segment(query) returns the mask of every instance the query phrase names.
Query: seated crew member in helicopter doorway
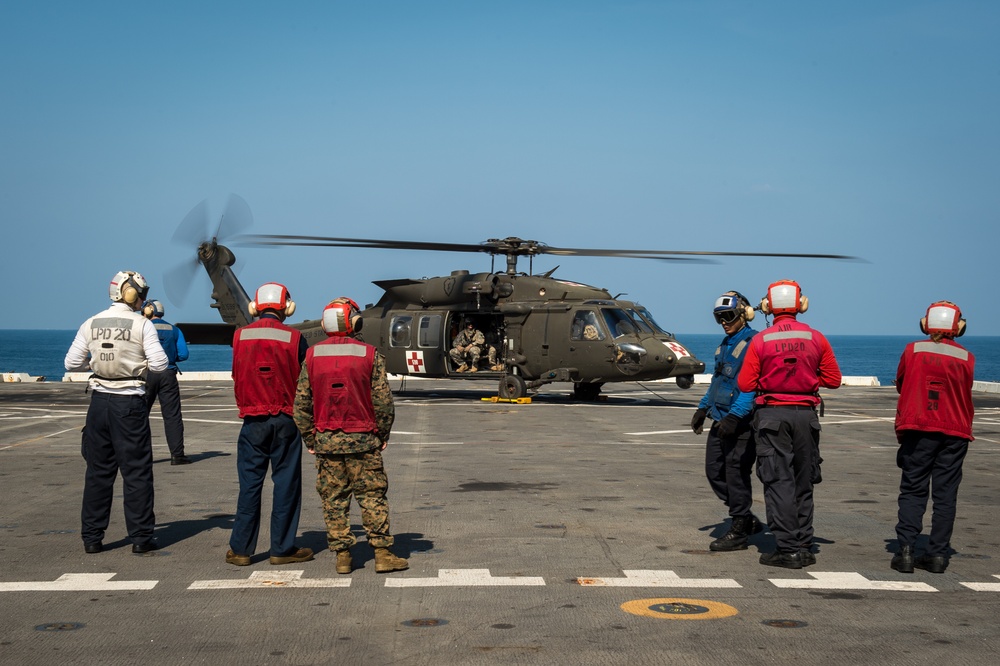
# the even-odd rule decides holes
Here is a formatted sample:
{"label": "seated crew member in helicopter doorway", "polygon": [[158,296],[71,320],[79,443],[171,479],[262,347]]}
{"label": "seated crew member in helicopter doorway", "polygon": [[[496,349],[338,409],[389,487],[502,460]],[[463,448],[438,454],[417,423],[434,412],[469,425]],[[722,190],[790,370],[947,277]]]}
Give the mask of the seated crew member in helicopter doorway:
{"label": "seated crew member in helicopter doorway", "polygon": [[337,574],[351,574],[352,568],[351,547],[356,543],[349,516],[352,494],[361,506],[362,524],[374,553],[376,574],[408,569],[408,562],[389,551],[395,540],[390,532],[389,507],[386,495],[388,486],[382,455],[388,444],[395,413],[392,395],[387,379],[384,357],[372,346],[359,341],[353,337],[362,322],[357,304],[349,298],[339,297],[324,309],[321,322],[328,339],[310,347],[299,375],[294,404],[294,418],[307,450],[316,457],[317,490],[322,500],[329,548],[337,554],[336,567]]}
{"label": "seated crew member in helicopter doorway", "polygon": [[457,367],[456,372],[477,372],[482,349],[485,344],[485,336],[475,326],[471,318],[466,320],[464,328],[454,337],[452,349],[448,352]]}
{"label": "seated crew member in helicopter doorway", "polygon": [[[895,425],[898,443],[897,465],[901,470],[896,531],[900,551],[891,559],[891,568],[903,573],[912,573],[915,566],[933,573],[944,573],[948,565],[962,468],[972,434],[974,410],[972,399],[975,357],[953,339],[965,333],[966,323],[959,308],[950,301],[932,303],[920,323],[921,330],[931,339],[908,344],[900,359],[895,383],[899,396]],[[920,532],[930,491],[933,501],[931,526],[926,553],[915,558],[914,548]]]}
{"label": "seated crew member in helicopter doorway", "polygon": [[180,393],[177,377],[179,371],[177,363],[187,360],[189,356],[188,348],[183,334],[179,328],[163,319],[165,312],[162,303],[157,300],[148,300],[143,305],[142,314],[152,322],[168,359],[167,369],[162,372],[150,372],[147,377],[146,390],[146,400],[149,410],[158,400],[164,426],[164,430],[171,457],[171,465],[187,465],[193,461],[185,455],[184,438],[184,429],[182,417]]}
{"label": "seated crew member in helicopter doorway", "polygon": [[764,314],[775,314],[774,324],[752,338],[746,351],[737,384],[740,391],[756,393],[753,422],[757,459],[757,476],[763,482],[768,524],[776,540],[777,551],[761,554],[761,565],[794,569],[815,564],[817,558],[813,552],[814,485],[820,481],[820,459],[819,451],[820,425],[815,406],[820,405],[819,388],[839,388],[842,379],[840,369],[831,346],[823,334],[796,319],[797,315],[808,310],[808,301],[795,281],[781,280],[770,285],[759,307]]}
{"label": "seated crew member in helicopter doorway", "polygon": [[721,295],[715,302],[713,313],[716,322],[722,326],[725,335],[715,353],[715,366],[710,385],[691,420],[691,426],[695,434],[701,434],[706,416],[714,420],[707,437],[705,456],[705,473],[711,487],[728,508],[732,526],[723,536],[711,542],[710,551],[731,551],[747,549],[748,537],[763,530],[760,521],[751,513],[752,499],[751,474],[755,457],[755,447],[751,423],[755,393],[741,392],[736,384],[744,353],[750,341],[757,333],[749,324],[756,314],[746,297],[734,290]]}

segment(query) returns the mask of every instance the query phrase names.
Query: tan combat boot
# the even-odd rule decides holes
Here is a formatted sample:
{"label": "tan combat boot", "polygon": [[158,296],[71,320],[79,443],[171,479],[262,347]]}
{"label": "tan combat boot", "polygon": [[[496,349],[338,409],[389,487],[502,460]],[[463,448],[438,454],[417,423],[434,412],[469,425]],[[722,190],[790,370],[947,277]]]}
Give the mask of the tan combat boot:
{"label": "tan combat boot", "polygon": [[469,372],[478,372],[478,367],[474,365],[473,365],[469,368]]}
{"label": "tan combat boot", "polygon": [[408,569],[408,560],[398,557],[391,553],[388,548],[374,548],[375,558],[375,567],[376,573],[385,573],[395,571],[400,571]]}
{"label": "tan combat boot", "polygon": [[339,574],[350,574],[352,571],[352,557],[350,551],[345,549],[343,550],[336,551],[337,558],[336,565],[336,572]]}
{"label": "tan combat boot", "polygon": [[457,372],[465,372],[468,370],[468,366],[464,363],[458,367],[456,371]]}

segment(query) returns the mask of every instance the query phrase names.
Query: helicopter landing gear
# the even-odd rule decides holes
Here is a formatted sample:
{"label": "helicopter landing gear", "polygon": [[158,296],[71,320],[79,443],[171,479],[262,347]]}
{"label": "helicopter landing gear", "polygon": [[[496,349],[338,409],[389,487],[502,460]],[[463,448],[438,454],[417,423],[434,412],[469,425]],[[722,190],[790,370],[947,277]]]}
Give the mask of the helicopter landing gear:
{"label": "helicopter landing gear", "polygon": [[600,394],[603,383],[599,382],[595,383],[586,383],[578,382],[574,384],[574,398],[581,401],[596,401]]}
{"label": "helicopter landing gear", "polygon": [[500,381],[499,388],[499,394],[501,398],[508,399],[516,399],[525,397],[527,394],[527,387],[525,381],[518,375],[508,374]]}

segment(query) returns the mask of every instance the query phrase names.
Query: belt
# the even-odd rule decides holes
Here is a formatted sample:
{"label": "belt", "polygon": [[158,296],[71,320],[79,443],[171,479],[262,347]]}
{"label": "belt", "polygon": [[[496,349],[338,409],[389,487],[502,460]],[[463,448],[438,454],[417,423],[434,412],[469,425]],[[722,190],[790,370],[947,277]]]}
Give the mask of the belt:
{"label": "belt", "polygon": [[783,404],[766,404],[758,405],[758,408],[783,408],[797,410],[811,410],[815,411],[815,406],[809,405]]}

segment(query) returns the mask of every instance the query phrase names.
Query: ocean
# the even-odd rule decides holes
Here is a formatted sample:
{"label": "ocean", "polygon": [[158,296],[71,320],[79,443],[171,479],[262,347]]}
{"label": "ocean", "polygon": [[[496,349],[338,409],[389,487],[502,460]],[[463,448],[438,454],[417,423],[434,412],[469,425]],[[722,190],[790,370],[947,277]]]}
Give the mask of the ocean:
{"label": "ocean", "polygon": [[[75,335],[76,330],[0,330],[0,372],[16,372],[45,377],[47,381],[61,381],[64,372],[63,359]],[[894,378],[900,354],[907,343],[921,336],[842,336],[828,336],[843,373],[848,376],[875,376],[883,387],[889,385]],[[975,380],[1000,383],[1000,336],[967,336],[958,341],[976,356]],[[208,345],[190,346],[190,359],[180,364],[181,371],[230,371],[232,355],[230,346]],[[677,334],[678,340],[710,367],[721,336],[705,334]]]}

